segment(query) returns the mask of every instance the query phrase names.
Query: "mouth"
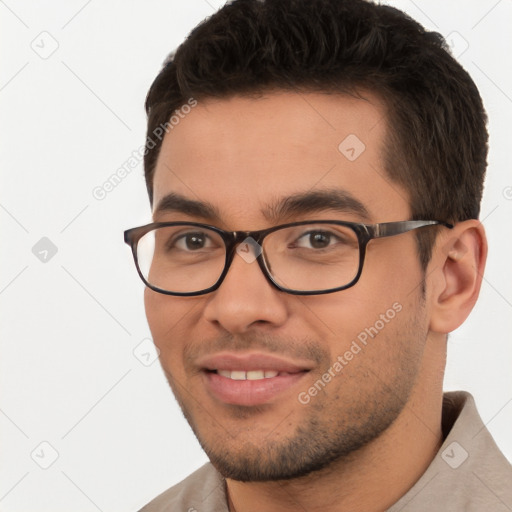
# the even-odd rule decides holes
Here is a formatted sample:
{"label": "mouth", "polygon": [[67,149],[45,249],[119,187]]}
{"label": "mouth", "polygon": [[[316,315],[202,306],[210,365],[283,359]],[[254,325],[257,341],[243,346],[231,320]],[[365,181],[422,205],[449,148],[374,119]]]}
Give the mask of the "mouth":
{"label": "mouth", "polygon": [[311,362],[294,362],[266,354],[248,354],[242,355],[223,353],[201,360],[203,381],[207,391],[213,398],[225,404],[248,406],[254,406],[277,401],[290,393],[311,369]]}
{"label": "mouth", "polygon": [[217,374],[230,379],[239,381],[242,380],[257,380],[273,378],[278,376],[289,375],[291,374],[286,372],[281,372],[273,370],[252,370],[248,371],[238,370],[214,370]]}

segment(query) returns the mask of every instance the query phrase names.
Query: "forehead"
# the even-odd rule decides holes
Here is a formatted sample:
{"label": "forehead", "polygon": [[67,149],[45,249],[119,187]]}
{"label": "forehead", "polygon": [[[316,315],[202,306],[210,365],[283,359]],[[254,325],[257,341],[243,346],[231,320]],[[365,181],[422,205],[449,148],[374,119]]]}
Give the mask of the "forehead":
{"label": "forehead", "polygon": [[259,98],[235,97],[200,102],[173,127],[165,137],[159,154],[154,177],[154,203],[155,209],[166,195],[173,193],[214,206],[223,221],[236,219],[241,222],[265,222],[264,205],[278,204],[281,199],[309,191],[340,190],[349,194],[364,204],[369,212],[379,217],[393,215],[393,206],[408,210],[407,194],[396,185],[391,186],[385,171],[382,157],[387,127],[385,109],[377,97],[367,94],[364,99],[335,94],[281,92],[269,94]]}

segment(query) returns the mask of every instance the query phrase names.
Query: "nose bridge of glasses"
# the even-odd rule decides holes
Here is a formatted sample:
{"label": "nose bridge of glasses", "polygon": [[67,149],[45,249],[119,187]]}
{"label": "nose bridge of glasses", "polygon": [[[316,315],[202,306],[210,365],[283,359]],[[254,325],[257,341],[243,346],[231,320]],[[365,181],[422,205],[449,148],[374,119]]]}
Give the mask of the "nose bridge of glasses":
{"label": "nose bridge of glasses", "polygon": [[242,245],[245,252],[250,252],[251,247],[252,249],[257,250],[261,243],[261,238],[260,231],[235,231],[233,232],[227,232],[224,237],[224,241],[226,245],[227,252],[232,254],[236,252],[238,253]]}
{"label": "nose bridge of glasses", "polygon": [[234,253],[243,259],[247,263],[251,263],[257,259],[262,253],[262,248],[260,244],[260,237],[258,232],[249,232],[245,231],[243,232],[236,232],[232,241],[233,246],[231,252]]}
{"label": "nose bridge of glasses", "polygon": [[[237,232],[229,232],[229,234],[225,232],[224,239],[226,246],[226,259],[221,283],[229,273],[233,263],[240,258],[247,264],[257,262],[266,280],[273,284],[267,273],[265,266],[262,260],[262,254],[263,250],[261,244],[265,231],[239,231]],[[240,267],[242,270],[245,266],[243,262]]]}

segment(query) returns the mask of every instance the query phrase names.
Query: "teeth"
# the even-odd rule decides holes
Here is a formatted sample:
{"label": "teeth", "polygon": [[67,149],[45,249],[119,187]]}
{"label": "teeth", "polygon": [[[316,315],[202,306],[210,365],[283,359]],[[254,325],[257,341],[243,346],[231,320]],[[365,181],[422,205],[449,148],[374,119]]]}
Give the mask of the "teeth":
{"label": "teeth", "polygon": [[234,380],[258,380],[266,378],[271,378],[276,377],[279,373],[278,371],[274,371],[254,370],[246,372],[244,371],[217,370],[217,373],[222,376]]}
{"label": "teeth", "polygon": [[248,380],[257,380],[265,378],[264,373],[265,372],[261,370],[258,370],[254,371],[248,371],[246,374],[247,381]]}

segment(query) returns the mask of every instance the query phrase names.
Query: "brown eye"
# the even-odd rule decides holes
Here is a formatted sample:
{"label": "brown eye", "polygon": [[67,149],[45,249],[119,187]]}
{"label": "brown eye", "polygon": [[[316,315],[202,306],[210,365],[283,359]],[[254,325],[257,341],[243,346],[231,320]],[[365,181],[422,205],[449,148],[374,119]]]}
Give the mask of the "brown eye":
{"label": "brown eye", "polygon": [[323,249],[335,243],[340,241],[339,237],[327,231],[310,231],[305,233],[297,240],[296,245],[297,247],[306,248],[319,249]]}
{"label": "brown eye", "polygon": [[195,251],[207,248],[210,248],[212,244],[210,239],[206,233],[198,232],[189,232],[181,235],[173,240],[171,244],[170,249],[175,248],[185,251]]}

